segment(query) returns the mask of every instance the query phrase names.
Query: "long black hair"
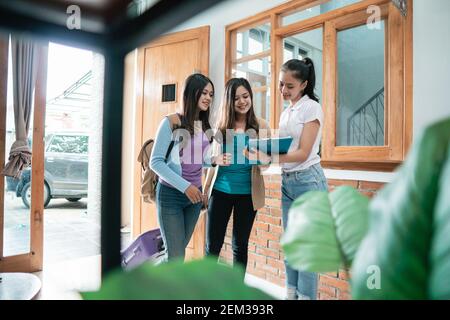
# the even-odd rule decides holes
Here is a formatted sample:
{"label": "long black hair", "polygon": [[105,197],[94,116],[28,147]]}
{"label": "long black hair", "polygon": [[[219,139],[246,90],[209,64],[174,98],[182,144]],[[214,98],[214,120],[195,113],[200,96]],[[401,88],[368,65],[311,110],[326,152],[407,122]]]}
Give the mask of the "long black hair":
{"label": "long black hair", "polygon": [[[189,76],[185,81],[183,96],[183,111],[181,119],[181,127],[187,130],[192,134],[194,134],[194,123],[197,119],[196,118],[198,110],[198,103],[201,96],[205,87],[209,84],[211,84],[214,93],[214,85],[210,79],[202,74],[196,73]],[[198,115],[198,120],[202,121],[202,129],[204,132],[211,128],[209,120],[210,111],[210,107],[205,111],[201,110]]]}
{"label": "long black hair", "polygon": [[293,77],[302,82],[304,81],[308,81],[307,85],[303,93],[308,95],[310,99],[314,100],[319,103],[319,99],[314,92],[316,81],[315,70],[313,62],[310,58],[307,57],[302,60],[296,59],[292,59],[284,63],[281,68],[281,71],[285,72],[289,71],[292,73]]}
{"label": "long black hair", "polygon": [[234,129],[236,120],[235,103],[235,98],[238,87],[243,86],[249,93],[252,103],[252,104],[246,115],[246,126],[245,130],[254,129],[257,133],[259,130],[259,126],[257,118],[254,109],[253,98],[253,94],[250,83],[244,78],[232,78],[228,80],[225,86],[224,96],[222,102],[221,108],[222,112],[219,122],[218,128],[224,138],[226,137],[226,129]]}

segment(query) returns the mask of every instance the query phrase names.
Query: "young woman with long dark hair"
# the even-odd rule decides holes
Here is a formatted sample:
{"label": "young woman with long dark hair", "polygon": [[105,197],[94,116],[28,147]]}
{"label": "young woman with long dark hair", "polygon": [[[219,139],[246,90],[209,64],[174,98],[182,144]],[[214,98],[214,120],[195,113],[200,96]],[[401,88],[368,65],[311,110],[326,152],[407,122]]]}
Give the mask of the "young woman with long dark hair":
{"label": "young woman with long dark hair", "polygon": [[257,210],[264,206],[265,197],[264,180],[261,174],[261,169],[256,162],[252,163],[243,156],[243,150],[248,144],[249,138],[262,138],[270,136],[270,129],[266,121],[257,117],[254,110],[252,89],[248,81],[243,78],[232,78],[226,83],[224,97],[221,107],[221,114],[218,127],[218,142],[213,142],[214,155],[224,153],[218,167],[208,169],[204,193],[209,197],[208,210],[206,255],[211,256],[219,256],[223,244],[227,226],[233,211],[233,228],[232,245],[234,265],[240,265],[245,270],[248,258],[248,244],[251,231]]}
{"label": "young woman with long dark hair", "polygon": [[[319,153],[321,137],[321,131],[323,124],[323,112],[318,98],[314,92],[316,80],[313,60],[306,58],[302,60],[292,59],[283,64],[280,74],[279,90],[284,100],[289,102],[289,107],[282,112],[279,123],[279,137],[288,136],[293,137],[293,141],[287,154],[279,155],[271,157],[256,150],[257,158],[263,163],[280,162],[282,170],[282,182],[281,186],[282,198],[283,227],[286,228],[288,221],[288,212],[294,200],[306,192],[313,190],[328,190],[326,179],[320,163],[321,159]],[[318,277],[317,273],[295,271],[285,260],[287,289],[287,299],[316,299],[317,293]]]}
{"label": "young woman with long dark hair", "polygon": [[[186,79],[183,94],[182,113],[169,115],[162,120],[158,129],[154,144],[149,167],[160,177],[156,190],[156,203],[159,223],[166,250],[167,260],[184,259],[186,246],[189,242],[200,213],[203,200],[202,187],[202,166],[211,164],[211,160],[208,156],[209,140],[206,132],[211,128],[209,121],[210,108],[214,95],[214,85],[209,78],[201,74],[193,74]],[[174,129],[172,123],[177,124]]]}

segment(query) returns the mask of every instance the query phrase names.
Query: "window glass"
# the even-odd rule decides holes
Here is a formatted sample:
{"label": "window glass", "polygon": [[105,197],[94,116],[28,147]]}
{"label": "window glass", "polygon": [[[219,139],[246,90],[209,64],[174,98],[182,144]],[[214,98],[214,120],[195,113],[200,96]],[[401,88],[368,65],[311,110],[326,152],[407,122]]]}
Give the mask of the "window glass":
{"label": "window glass", "polygon": [[[322,78],[323,50],[323,28],[318,28],[313,30],[293,35],[283,39],[284,51],[283,63],[293,58],[301,60],[306,57],[308,57],[314,62],[316,77],[316,82],[315,93],[319,98],[320,103],[322,100],[322,85],[323,81]],[[285,101],[283,103],[283,108],[289,107],[289,102]]]}
{"label": "window glass", "polygon": [[268,23],[260,26],[249,29],[242,31],[236,33],[236,51],[234,54],[235,58],[239,58],[260,53],[266,51],[270,49],[270,23]]}
{"label": "window glass", "polygon": [[55,135],[52,139],[50,145],[47,150],[47,152],[69,153],[80,154],[88,154],[88,137],[86,136],[59,135]]}
{"label": "window glass", "polygon": [[341,31],[337,35],[337,70],[338,74],[337,103],[337,117],[337,146],[385,146],[384,135],[384,83],[385,49],[385,26],[384,21],[380,21],[378,28],[369,28],[365,25]]}
{"label": "window glass", "polygon": [[287,25],[310,18],[323,14],[330,11],[344,7],[362,1],[360,0],[332,0],[320,5],[319,5],[306,9],[299,9],[289,14],[282,17],[281,25],[283,26]]}

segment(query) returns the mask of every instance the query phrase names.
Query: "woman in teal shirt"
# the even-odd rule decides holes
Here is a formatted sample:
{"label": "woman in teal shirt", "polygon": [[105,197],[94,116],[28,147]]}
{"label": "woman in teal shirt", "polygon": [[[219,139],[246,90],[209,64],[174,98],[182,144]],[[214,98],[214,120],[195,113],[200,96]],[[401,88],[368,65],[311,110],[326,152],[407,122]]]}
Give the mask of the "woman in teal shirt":
{"label": "woman in teal shirt", "polygon": [[270,136],[270,129],[265,121],[257,118],[254,111],[252,90],[248,81],[243,78],[233,78],[228,81],[225,88],[225,95],[222,106],[222,113],[219,123],[215,146],[215,154],[224,154],[216,159],[217,167],[209,169],[205,184],[204,193],[209,196],[207,225],[206,254],[210,256],[219,256],[223,244],[227,226],[233,211],[233,234],[232,241],[233,259],[234,265],[238,264],[245,269],[247,264],[248,254],[248,244],[251,231],[257,210],[264,206],[265,195],[263,178],[259,167],[255,161],[251,162],[242,153],[248,144],[249,138],[264,138]]}

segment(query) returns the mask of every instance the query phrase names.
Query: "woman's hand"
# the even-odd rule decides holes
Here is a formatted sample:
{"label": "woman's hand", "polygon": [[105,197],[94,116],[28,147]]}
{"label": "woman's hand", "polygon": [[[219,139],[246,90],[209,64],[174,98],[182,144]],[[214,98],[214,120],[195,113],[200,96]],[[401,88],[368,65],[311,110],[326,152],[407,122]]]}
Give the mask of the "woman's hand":
{"label": "woman's hand", "polygon": [[203,205],[206,210],[208,207],[208,194],[204,193],[203,196]]}
{"label": "woman's hand", "polygon": [[243,151],[243,155],[251,161],[259,161],[262,165],[266,165],[271,163],[272,159],[271,156],[270,156],[263,152],[255,149],[256,148],[251,148],[250,151],[246,148]]}
{"label": "woman's hand", "polygon": [[185,194],[193,204],[198,203],[203,201],[203,195],[201,191],[198,188],[191,184],[187,189],[186,188]]}
{"label": "woman's hand", "polygon": [[215,157],[214,158],[214,163],[215,165],[224,166],[228,166],[231,164],[231,160],[232,156],[230,153],[223,153],[225,154],[221,154]]}

